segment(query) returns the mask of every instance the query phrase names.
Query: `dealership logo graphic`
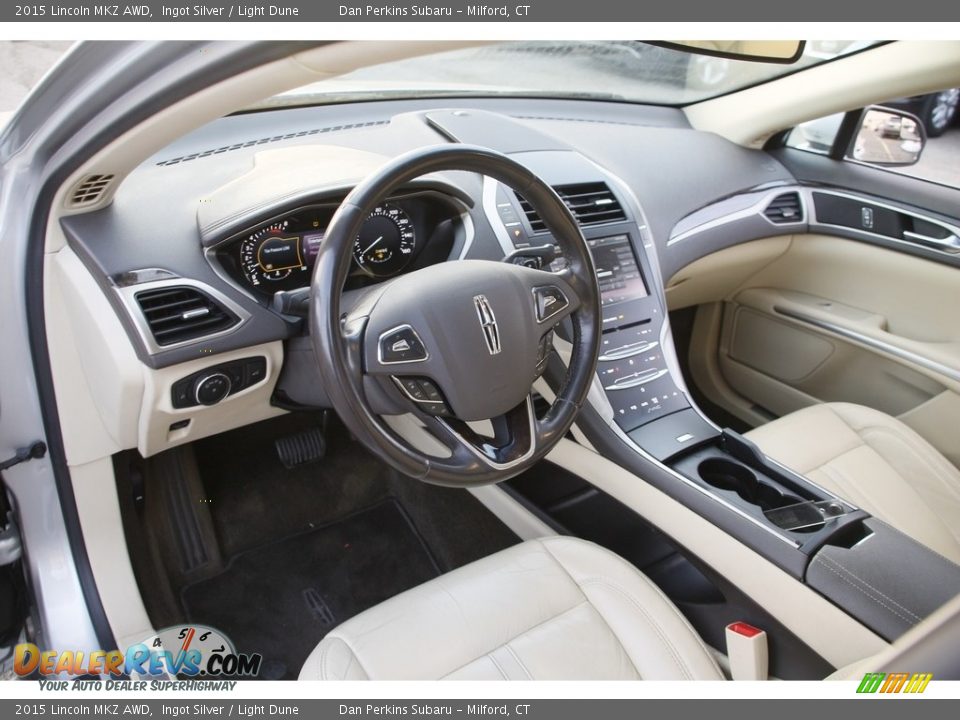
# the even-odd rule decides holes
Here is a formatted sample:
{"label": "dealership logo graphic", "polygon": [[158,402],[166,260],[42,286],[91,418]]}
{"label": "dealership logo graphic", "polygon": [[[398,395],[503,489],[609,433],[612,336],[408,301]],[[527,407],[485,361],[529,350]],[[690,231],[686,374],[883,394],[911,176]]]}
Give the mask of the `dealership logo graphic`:
{"label": "dealership logo graphic", "polygon": [[874,693],[891,694],[899,693],[904,694],[922,694],[933,677],[932,673],[878,673],[865,673],[856,693],[870,694]]}
{"label": "dealership logo graphic", "polygon": [[15,646],[14,669],[18,676],[43,675],[70,675],[78,677],[92,675],[154,679],[213,677],[254,677],[259,674],[262,658],[260,654],[238,653],[233,644],[223,633],[209,626],[195,624],[168,627],[142,642],[130,646],[125,651],[115,650],[107,651],[41,650],[34,644],[26,643]]}

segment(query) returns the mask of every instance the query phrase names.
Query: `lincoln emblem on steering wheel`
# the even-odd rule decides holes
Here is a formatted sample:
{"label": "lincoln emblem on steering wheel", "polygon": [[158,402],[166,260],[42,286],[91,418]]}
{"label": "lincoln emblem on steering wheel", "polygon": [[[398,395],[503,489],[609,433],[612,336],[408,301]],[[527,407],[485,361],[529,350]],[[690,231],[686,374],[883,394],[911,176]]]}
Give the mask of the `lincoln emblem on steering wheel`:
{"label": "lincoln emblem on steering wheel", "polygon": [[473,299],[477,312],[488,350],[490,355],[495,355],[501,353],[501,345],[498,325],[490,303],[484,295],[476,295]]}

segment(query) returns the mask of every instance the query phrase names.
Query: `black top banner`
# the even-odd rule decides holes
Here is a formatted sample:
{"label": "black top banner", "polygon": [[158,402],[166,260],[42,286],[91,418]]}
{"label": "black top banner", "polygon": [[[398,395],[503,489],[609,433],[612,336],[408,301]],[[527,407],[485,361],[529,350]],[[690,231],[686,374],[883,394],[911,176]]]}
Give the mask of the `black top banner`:
{"label": "black top banner", "polygon": [[0,8],[0,22],[413,22],[811,22],[946,22],[960,20],[960,3],[937,0],[913,0],[908,4],[886,0],[810,0],[774,3],[764,0],[673,0],[669,2],[641,0],[511,0],[503,4],[436,0],[421,2],[398,0],[371,3],[289,0],[232,3],[216,0],[186,2],[146,0],[142,2],[114,4],[83,0],[60,0],[52,2],[3,4]]}

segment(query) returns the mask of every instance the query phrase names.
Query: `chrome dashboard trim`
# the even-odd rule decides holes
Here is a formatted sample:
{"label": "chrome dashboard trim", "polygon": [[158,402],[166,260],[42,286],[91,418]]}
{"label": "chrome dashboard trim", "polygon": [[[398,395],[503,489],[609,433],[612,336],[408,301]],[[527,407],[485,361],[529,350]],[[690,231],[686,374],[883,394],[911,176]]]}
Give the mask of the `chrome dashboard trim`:
{"label": "chrome dashboard trim", "polygon": [[475,238],[475,227],[472,217],[468,211],[464,209],[459,215],[464,234],[464,240],[462,249],[457,259],[461,260],[466,258]]}
{"label": "chrome dashboard trim", "polygon": [[[804,226],[809,223],[810,213],[809,200],[800,186],[784,186],[764,193],[759,200],[746,208],[708,220],[701,224],[668,239],[666,246],[670,246],[706,231],[729,224],[738,220],[754,217],[759,217],[766,221],[773,228],[787,228]],[[800,199],[802,215],[800,220],[786,223],[775,223],[765,216],[764,211],[771,201],[778,196],[796,191]]]}
{"label": "chrome dashboard trim", "polygon": [[497,180],[485,175],[483,179],[482,202],[482,208],[492,228],[505,258],[517,250],[509,237],[496,209],[497,203],[497,194],[500,184]]}

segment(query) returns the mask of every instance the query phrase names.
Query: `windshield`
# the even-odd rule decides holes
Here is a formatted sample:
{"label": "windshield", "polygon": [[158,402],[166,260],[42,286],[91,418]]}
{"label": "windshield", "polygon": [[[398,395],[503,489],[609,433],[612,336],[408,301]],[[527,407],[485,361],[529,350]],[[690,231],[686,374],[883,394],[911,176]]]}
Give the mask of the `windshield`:
{"label": "windshield", "polygon": [[694,54],[635,41],[582,42],[533,41],[504,43],[457,50],[371,66],[325,81],[311,84],[270,98],[248,109],[380,99],[455,96],[496,96],[582,98],[668,105],[685,105],[755,84],[870,47],[875,43],[860,41],[808,41],[801,59],[791,65],[737,60]]}

